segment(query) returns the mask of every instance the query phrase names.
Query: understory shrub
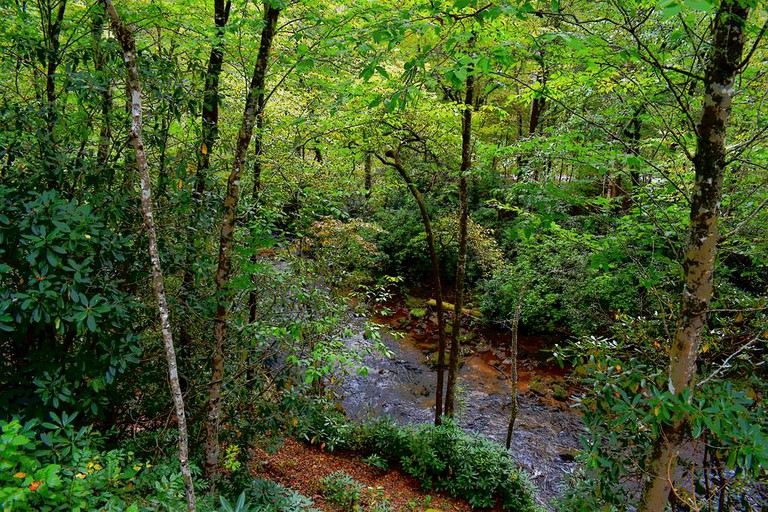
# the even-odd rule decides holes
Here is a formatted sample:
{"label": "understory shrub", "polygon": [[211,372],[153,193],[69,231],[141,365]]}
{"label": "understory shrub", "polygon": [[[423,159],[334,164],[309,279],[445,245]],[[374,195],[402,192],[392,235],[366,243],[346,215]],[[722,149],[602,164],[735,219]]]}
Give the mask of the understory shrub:
{"label": "understory shrub", "polygon": [[321,490],[326,500],[340,510],[346,511],[350,511],[354,510],[359,500],[363,485],[356,481],[349,475],[343,472],[335,472],[320,480],[320,486]]}
{"label": "understory shrub", "polygon": [[171,510],[185,508],[183,478],[175,462],[152,464],[138,460],[131,451],[120,449],[105,451],[97,449],[98,436],[87,427],[77,429],[73,424],[76,415],[51,413],[48,422],[31,421],[23,424],[17,419],[9,421],[0,420],[0,453],[0,506],[3,510],[74,511],[106,510],[151,511],[160,509]]}
{"label": "understory shrub", "polygon": [[659,297],[667,297],[667,291],[675,288],[671,276],[676,267],[666,259],[658,255],[644,263],[639,263],[641,256],[631,259],[617,253],[614,247],[627,242],[617,235],[608,238],[582,233],[553,225],[546,231],[518,241],[512,262],[496,270],[491,278],[483,282],[482,310],[491,320],[503,323],[509,323],[522,297],[521,324],[528,331],[543,332],[564,331],[579,335],[606,331],[621,314],[635,315],[658,306]]}
{"label": "understory shrub", "polygon": [[488,508],[500,503],[503,509],[524,512],[535,510],[533,499],[533,487],[526,474],[517,467],[508,452],[500,445],[476,435],[463,432],[453,421],[447,420],[441,425],[399,426],[391,420],[382,420],[358,425],[344,420],[339,413],[312,415],[302,428],[306,439],[316,444],[353,450],[367,456],[376,456],[393,465],[399,465],[404,472],[418,479],[424,488],[446,491],[451,495],[467,500],[473,508]]}
{"label": "understory shrub", "polygon": [[235,502],[231,503],[224,497],[220,497],[221,512],[241,512],[245,511],[260,512],[320,512],[312,506],[314,504],[311,499],[295,491],[269,479],[258,478],[249,480],[247,487],[240,494]]}

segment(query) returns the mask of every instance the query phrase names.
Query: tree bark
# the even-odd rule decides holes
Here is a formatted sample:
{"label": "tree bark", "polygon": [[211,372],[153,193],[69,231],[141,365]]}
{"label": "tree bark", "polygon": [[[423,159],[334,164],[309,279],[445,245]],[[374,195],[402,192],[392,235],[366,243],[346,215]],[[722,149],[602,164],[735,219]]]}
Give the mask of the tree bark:
{"label": "tree bark", "polygon": [[517,415],[519,408],[517,394],[517,390],[519,378],[517,365],[518,357],[518,335],[519,325],[523,304],[523,300],[528,283],[525,283],[521,288],[512,321],[511,331],[510,350],[511,367],[510,370],[510,384],[511,390],[510,417],[507,432],[505,446],[508,451],[510,449]]}
{"label": "tree bark", "polygon": [[466,268],[468,207],[467,192],[467,176],[471,167],[471,148],[472,112],[474,104],[474,76],[473,71],[470,67],[465,84],[466,88],[462,121],[462,158],[459,183],[459,201],[460,205],[458,257],[455,287],[456,291],[454,317],[449,356],[449,363],[445,404],[445,414],[450,417],[454,417],[456,387],[458,379],[459,341],[459,333],[461,324]]}
{"label": "tree bark", "polygon": [[[219,83],[224,61],[223,44],[224,30],[228,21],[232,1],[214,0],[214,21],[216,28],[216,36],[209,55],[203,90],[203,102],[201,116],[201,126],[202,134],[197,159],[197,163],[193,195],[194,202],[193,206],[192,225],[197,225],[202,208],[201,201],[204,195],[210,167],[210,157],[218,136],[218,125],[220,96],[219,91]],[[187,251],[182,275],[181,304],[189,305],[191,291],[195,288],[195,277],[192,259],[193,255],[194,237],[198,234],[195,230],[191,230],[188,236]],[[183,363],[193,342],[188,323],[182,323],[180,330],[180,345]]]}
{"label": "tree bark", "polygon": [[[112,132],[111,127],[111,115],[113,99],[112,94],[112,84],[111,79],[104,75],[104,53],[102,49],[102,44],[103,26],[104,20],[101,12],[95,12],[93,21],[92,32],[92,43],[94,68],[102,82],[103,90],[101,94],[102,98],[101,105],[101,115],[102,115],[97,152],[97,164],[103,180],[105,173],[110,169],[108,164]],[[109,176],[110,186],[112,181],[111,172]]]}
{"label": "tree bark", "polygon": [[[265,58],[257,60],[257,68],[254,72],[255,84],[257,95],[256,127],[254,137],[254,148],[253,179],[252,198],[254,205],[258,202],[261,189],[262,159],[263,149],[263,140],[265,121],[266,93],[266,77],[268,62],[267,58],[277,26],[280,10],[269,7],[265,7],[271,11],[265,14],[265,23],[270,26],[265,26],[262,35],[260,50],[260,56],[262,51],[266,51]],[[256,308],[257,296],[255,291],[250,291],[249,296],[249,322],[254,323],[257,313]],[[265,34],[269,34],[269,40],[265,40]]]}
{"label": "tree bark", "polygon": [[204,470],[209,481],[213,484],[218,473],[219,443],[218,439],[221,408],[221,385],[224,374],[224,344],[230,299],[229,287],[231,274],[233,243],[237,212],[240,195],[240,182],[246,162],[246,157],[258,111],[258,98],[261,91],[277,20],[280,10],[267,1],[264,4],[264,16],[265,22],[261,35],[259,52],[247,95],[246,102],[231,171],[228,178],[226,195],[224,202],[224,211],[220,233],[218,262],[216,278],[217,305],[214,318],[214,334],[211,361],[212,373],[209,394]]}
{"label": "tree bark", "polygon": [[46,137],[42,145],[43,151],[44,165],[48,172],[47,180],[49,188],[57,188],[64,183],[58,183],[56,175],[59,171],[57,167],[57,140],[55,131],[58,118],[56,87],[56,74],[61,59],[60,50],[60,34],[68,0],[59,0],[55,2],[51,0],[38,2],[43,24],[45,43],[46,84],[45,91],[45,109]]}
{"label": "tree bark", "polygon": [[219,82],[223,66],[224,56],[222,47],[223,43],[224,30],[228,21],[232,1],[214,0],[214,20],[216,28],[216,37],[210,52],[204,84],[202,114],[202,139],[198,154],[198,159],[194,193],[196,198],[200,198],[204,194],[207,178],[207,172],[210,168],[210,156],[218,136],[218,123],[220,98],[219,89]]}
{"label": "tree bark", "polygon": [[407,185],[419,208],[427,240],[435,288],[436,312],[438,324],[438,350],[436,396],[435,426],[442,424],[443,408],[445,356],[446,343],[445,330],[445,319],[442,289],[440,275],[439,261],[436,249],[435,239],[430,218],[421,194],[407,171],[401,163],[397,152],[387,152],[387,156],[393,159],[388,160],[376,155],[382,163],[395,168]]}
{"label": "tree bark", "polygon": [[170,387],[175,408],[178,430],[179,460],[184,481],[188,511],[196,511],[194,488],[189,464],[188,439],[184,402],[180,386],[166,294],[160,260],[153,214],[150,176],[142,136],[142,117],[141,84],[136,58],[135,40],[132,31],[122,23],[111,0],[101,0],[111,20],[112,27],[123,50],[127,74],[127,89],[130,94],[131,112],[131,127],[130,136],[132,140],[137,164],[140,175],[141,199],[143,218],[147,233],[153,285],[158,305],[163,340],[165,348],[169,374]]}
{"label": "tree bark", "polygon": [[364,167],[364,177],[365,199],[368,200],[371,198],[373,182],[372,171],[372,155],[370,152],[366,152],[365,156]]}
{"label": "tree bark", "polygon": [[[697,126],[697,149],[694,158],[695,176],[688,232],[684,256],[684,285],[679,316],[670,352],[669,391],[678,396],[687,390],[693,391],[700,338],[705,325],[712,291],[716,248],[718,237],[718,212],[723,186],[726,150],[725,139],[734,88],[734,81],[739,69],[744,46],[744,29],[749,10],[747,3],[736,0],[724,0],[720,6],[712,26],[712,45],[709,51],[704,79],[705,90],[700,121]],[[663,512],[674,480],[679,447],[685,435],[686,423],[679,421],[672,425],[664,424],[655,443],[647,464],[647,474],[638,508],[638,512]]]}

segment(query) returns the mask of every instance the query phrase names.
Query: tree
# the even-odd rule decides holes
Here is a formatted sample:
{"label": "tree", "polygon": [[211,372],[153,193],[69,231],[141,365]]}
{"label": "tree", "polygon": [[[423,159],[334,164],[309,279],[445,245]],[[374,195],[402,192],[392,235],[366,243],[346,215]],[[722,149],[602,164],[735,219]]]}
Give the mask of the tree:
{"label": "tree", "polygon": [[[740,0],[724,0],[717,11],[712,28],[712,43],[705,60],[703,81],[704,93],[701,116],[696,128],[696,152],[693,159],[695,178],[690,209],[690,217],[683,264],[684,284],[678,320],[670,351],[669,390],[672,395],[690,401],[693,395],[700,341],[706,323],[713,287],[715,268],[715,253],[718,241],[718,217],[726,166],[726,136],[736,75],[748,64],[742,58],[745,41],[744,31],[750,8],[749,4]],[[679,448],[685,435],[686,423],[684,417],[675,420],[672,424],[665,423],[656,439],[647,464],[648,478],[644,485],[638,509],[642,512],[663,512],[675,475]]]}
{"label": "tree", "polygon": [[147,234],[152,273],[152,279],[159,312],[168,368],[170,385],[175,408],[178,430],[179,461],[184,480],[188,511],[195,512],[196,506],[194,488],[189,462],[188,438],[185,409],[177,368],[175,351],[163,276],[160,259],[153,213],[151,190],[151,183],[142,135],[142,117],[141,82],[136,59],[136,46],[133,34],[122,22],[111,0],[101,0],[110,19],[113,30],[123,50],[127,74],[127,89],[131,106],[131,115],[132,119],[130,136],[133,144],[140,176],[142,211]]}
{"label": "tree", "polygon": [[216,281],[217,304],[215,313],[211,362],[211,378],[206,431],[205,472],[211,482],[215,482],[218,473],[219,445],[219,429],[221,409],[221,390],[225,367],[224,349],[230,300],[229,284],[231,279],[234,236],[238,205],[240,198],[240,183],[246,163],[246,157],[259,107],[259,99],[263,93],[264,81],[269,56],[281,7],[268,0],[264,4],[264,24],[262,29],[258,55],[251,79],[231,170],[227,182],[223,216],[219,240],[219,251]]}
{"label": "tree", "polygon": [[[456,384],[458,379],[459,339],[461,325],[465,286],[467,247],[467,226],[468,214],[467,183],[472,163],[471,157],[472,147],[472,112],[475,106],[475,82],[474,69],[470,66],[468,70],[465,86],[465,95],[463,105],[462,128],[461,163],[459,182],[459,206],[460,210],[459,223],[459,238],[457,272],[456,272],[454,321],[451,336],[445,410],[447,416],[453,417],[454,413]],[[470,41],[470,48],[474,40],[474,36]]]}
{"label": "tree", "polygon": [[445,319],[443,296],[440,274],[440,267],[431,220],[425,203],[420,192],[408,172],[400,161],[399,151],[389,151],[384,158],[377,154],[377,158],[384,164],[395,168],[408,187],[411,194],[418,205],[427,241],[429,254],[432,270],[432,276],[435,299],[435,304],[438,326],[438,348],[436,394],[435,425],[442,424],[446,340]]}

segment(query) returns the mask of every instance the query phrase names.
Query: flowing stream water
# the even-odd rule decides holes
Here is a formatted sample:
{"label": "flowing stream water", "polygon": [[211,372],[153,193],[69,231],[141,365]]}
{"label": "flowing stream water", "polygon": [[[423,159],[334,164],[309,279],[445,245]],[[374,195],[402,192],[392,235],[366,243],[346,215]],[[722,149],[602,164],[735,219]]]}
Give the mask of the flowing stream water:
{"label": "flowing stream water", "polygon": [[[341,386],[343,406],[350,416],[359,420],[385,416],[389,416],[401,424],[431,422],[434,418],[436,372],[425,361],[425,355],[411,336],[396,339],[384,329],[381,340],[392,352],[392,358],[373,355],[366,356],[363,362],[370,370],[369,376],[349,375]],[[512,456],[520,466],[527,470],[538,489],[537,502],[548,509],[550,499],[561,494],[565,476],[572,470],[574,453],[579,446],[578,437],[584,427],[579,416],[564,405],[557,404],[530,393],[518,392],[519,407],[511,449]],[[477,354],[466,357],[460,371],[459,426],[504,444],[509,419],[510,387],[507,377]],[[361,349],[372,342],[365,338],[362,323],[354,336],[347,340],[348,346]]]}

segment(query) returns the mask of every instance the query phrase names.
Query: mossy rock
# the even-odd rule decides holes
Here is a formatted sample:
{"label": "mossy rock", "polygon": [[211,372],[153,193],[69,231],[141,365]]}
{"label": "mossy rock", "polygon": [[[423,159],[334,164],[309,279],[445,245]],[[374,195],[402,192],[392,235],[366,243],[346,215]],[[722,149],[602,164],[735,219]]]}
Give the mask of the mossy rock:
{"label": "mossy rock", "polygon": [[459,335],[459,339],[460,343],[465,344],[469,344],[473,341],[475,340],[476,336],[473,332],[467,332]]}
{"label": "mossy rock", "polygon": [[568,397],[567,390],[561,385],[556,383],[552,387],[552,395],[554,399],[561,401],[567,401]]}
{"label": "mossy rock", "polygon": [[547,386],[546,382],[537,376],[536,376],[531,379],[529,386],[530,391],[540,396],[547,396],[550,390]]}
{"label": "mossy rock", "polygon": [[408,295],[406,295],[405,299],[405,303],[408,308],[414,308],[423,307],[424,301],[423,299],[420,299],[416,297]]}

